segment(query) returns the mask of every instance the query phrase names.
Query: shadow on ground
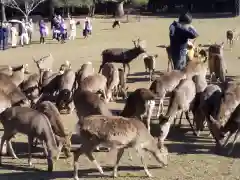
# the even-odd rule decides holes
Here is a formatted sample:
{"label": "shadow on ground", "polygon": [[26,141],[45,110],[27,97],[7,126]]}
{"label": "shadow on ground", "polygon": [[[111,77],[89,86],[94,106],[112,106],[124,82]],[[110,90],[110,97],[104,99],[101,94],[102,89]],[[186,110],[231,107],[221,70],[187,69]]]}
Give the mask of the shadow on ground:
{"label": "shadow on ground", "polygon": [[[169,133],[167,137],[167,140],[172,142],[167,144],[168,150],[170,153],[185,154],[213,154],[221,156],[237,158],[240,158],[240,153],[238,150],[240,147],[240,143],[236,143],[235,147],[232,153],[233,154],[228,155],[227,151],[228,151],[232,144],[230,143],[228,147],[219,149],[220,148],[216,149],[214,139],[210,136],[208,136],[209,132],[208,130],[204,130],[207,132],[203,132],[201,136],[198,137],[194,135],[188,124],[186,125],[182,125],[181,128],[177,127],[176,126],[171,128]],[[154,137],[158,137],[160,133],[160,127],[157,122],[156,124],[151,124],[151,133]]]}
{"label": "shadow on ground", "polygon": [[[196,19],[213,19],[226,18],[230,18],[235,17],[237,16],[232,13],[192,13],[193,18]],[[178,18],[180,13],[181,12],[177,13],[154,13],[148,12],[144,12],[140,14],[142,15],[140,16],[154,16],[160,18]]]}
{"label": "shadow on ground", "polygon": [[[73,172],[71,171],[54,171],[51,173],[46,172],[42,171],[36,171],[32,172],[24,172],[8,173],[0,174],[0,176],[1,180],[16,180],[16,178],[20,179],[24,179],[45,180],[56,179],[63,178],[67,178],[72,179],[73,177]],[[108,174],[104,175],[100,175],[100,174],[96,168],[84,169],[80,169],[79,172],[79,177],[82,178],[96,178],[113,177],[111,176],[113,168],[114,167],[107,166],[103,167],[103,171]],[[143,167],[139,166],[119,166],[118,171],[119,169],[119,176],[121,173],[121,171],[139,171],[143,170]],[[155,166],[149,166],[148,170],[149,169],[158,169],[161,167]],[[8,169],[12,170],[16,170],[15,166],[8,166]],[[28,169],[20,168],[19,166],[19,170],[26,170]],[[141,178],[141,176],[130,176],[132,177],[136,177]]]}

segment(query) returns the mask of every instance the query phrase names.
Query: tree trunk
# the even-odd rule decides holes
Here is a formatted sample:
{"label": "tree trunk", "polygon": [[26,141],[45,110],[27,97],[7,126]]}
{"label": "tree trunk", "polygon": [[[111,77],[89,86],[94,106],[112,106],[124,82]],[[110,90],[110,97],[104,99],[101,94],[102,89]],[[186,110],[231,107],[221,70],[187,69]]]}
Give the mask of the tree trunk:
{"label": "tree trunk", "polygon": [[29,14],[24,14],[25,20],[27,23],[29,20]]}
{"label": "tree trunk", "polygon": [[6,21],[6,17],[5,6],[4,4],[1,4],[1,9],[2,21]]}
{"label": "tree trunk", "polygon": [[53,0],[50,0],[49,3],[50,7],[49,11],[50,9],[49,16],[50,21],[51,20],[55,12],[53,11],[55,11],[54,6]]}
{"label": "tree trunk", "polygon": [[67,7],[67,10],[68,18],[71,18],[69,17],[70,13],[70,7]]}
{"label": "tree trunk", "polygon": [[92,17],[95,15],[95,5],[91,5],[89,8],[89,16]]}
{"label": "tree trunk", "polygon": [[115,17],[120,17],[124,16],[124,8],[123,7],[124,1],[117,3],[116,4]]}

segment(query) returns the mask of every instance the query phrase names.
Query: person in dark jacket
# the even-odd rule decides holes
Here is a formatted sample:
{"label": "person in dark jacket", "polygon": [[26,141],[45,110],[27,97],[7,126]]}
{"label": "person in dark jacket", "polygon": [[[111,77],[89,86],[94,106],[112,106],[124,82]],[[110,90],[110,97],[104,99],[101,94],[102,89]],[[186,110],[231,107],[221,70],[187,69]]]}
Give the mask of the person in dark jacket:
{"label": "person in dark jacket", "polygon": [[192,20],[192,18],[190,14],[189,13],[185,13],[180,15],[178,22],[176,21],[175,21],[170,25],[169,29],[170,33],[169,32],[170,40],[170,47],[174,69],[179,70],[183,70],[186,65],[187,45],[189,39],[194,39],[199,36],[198,35],[198,34],[191,24]]}
{"label": "person in dark jacket", "polygon": [[6,49],[8,49],[8,45],[9,35],[9,27],[7,23],[8,22],[4,22],[4,29],[3,27],[4,33],[4,42],[3,47],[4,51]]}
{"label": "person in dark jacket", "polygon": [[0,28],[0,37],[1,35],[0,40],[1,49],[4,50],[8,48],[8,37],[9,33],[7,23],[5,22],[3,22]]}

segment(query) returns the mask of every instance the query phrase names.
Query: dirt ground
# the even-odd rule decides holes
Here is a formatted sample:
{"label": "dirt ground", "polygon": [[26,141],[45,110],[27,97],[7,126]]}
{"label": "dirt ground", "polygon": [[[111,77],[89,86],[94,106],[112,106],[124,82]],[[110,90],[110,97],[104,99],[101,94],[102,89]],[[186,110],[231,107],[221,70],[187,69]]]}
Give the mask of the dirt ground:
{"label": "dirt ground", "polygon": [[[115,47],[133,47],[132,40],[138,37],[147,41],[147,49],[149,53],[157,53],[159,56],[157,60],[157,70],[162,72],[166,70],[167,64],[167,58],[165,49],[156,46],[169,45],[168,28],[173,19],[171,18],[149,18],[145,17],[139,22],[135,22],[134,19],[129,23],[123,23],[121,28],[111,29],[113,19],[93,19],[93,35],[87,39],[82,39],[80,27],[78,30],[76,41],[69,41],[65,44],[60,44],[55,41],[47,40],[47,44],[43,45],[38,43],[38,30],[34,36],[34,44],[22,48],[10,49],[0,53],[1,64],[17,64],[28,63],[32,71],[37,71],[32,59],[33,56],[37,58],[51,53],[55,59],[54,66],[55,71],[66,59],[72,63],[72,67],[76,70],[85,62],[92,61],[97,72],[99,67],[101,59],[100,52],[106,48]],[[188,126],[178,129],[172,129],[167,141],[169,153],[169,166],[165,168],[160,168],[155,160],[146,155],[146,159],[148,159],[149,168],[155,178],[161,180],[165,179],[172,180],[188,180],[192,179],[197,180],[227,180],[240,179],[240,162],[239,158],[240,154],[238,151],[240,146],[237,144],[231,157],[224,155],[216,155],[214,152],[214,146],[212,138],[207,136],[207,132],[197,138],[193,136]],[[19,180],[72,179],[73,173],[72,158],[68,159],[61,159],[55,163],[54,171],[51,175],[38,171],[47,169],[46,159],[42,159],[41,149],[39,148],[33,159],[33,167],[27,167],[26,151],[27,153],[26,137],[22,135],[17,135],[13,141],[15,149],[20,159],[14,160],[8,157],[3,157],[4,166],[0,167],[0,180]],[[204,44],[226,41],[225,36],[226,30],[230,28],[238,28],[239,18],[223,18],[219,19],[194,19],[193,23],[200,35],[196,43]],[[80,158],[79,163],[80,167],[79,176],[84,179],[111,179],[112,165],[115,160],[115,153],[109,154],[103,152],[94,154],[96,158],[104,168],[107,177],[100,176],[94,165],[84,156]],[[119,179],[144,179],[145,175],[139,158],[136,154],[134,150],[130,150],[134,161],[130,161],[127,155],[122,158],[119,169]],[[138,57],[131,65],[131,74],[128,85],[131,91],[141,87],[149,88],[149,83],[148,79],[143,75],[144,69],[144,65],[142,60]],[[227,64],[229,76],[233,78],[238,75],[240,67],[239,52],[240,46],[240,42],[237,42],[231,52],[227,46],[225,46],[225,56]],[[74,131],[75,124],[77,120],[75,114],[62,116],[62,120],[64,124],[69,131]],[[109,107],[114,110],[122,110],[124,103],[110,103]]]}

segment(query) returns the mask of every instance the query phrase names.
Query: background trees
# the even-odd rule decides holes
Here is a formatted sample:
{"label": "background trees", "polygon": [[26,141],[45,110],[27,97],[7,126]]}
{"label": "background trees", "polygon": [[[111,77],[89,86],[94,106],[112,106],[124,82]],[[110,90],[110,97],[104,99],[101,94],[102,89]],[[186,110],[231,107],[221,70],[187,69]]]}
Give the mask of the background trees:
{"label": "background trees", "polygon": [[89,17],[90,16],[94,16],[96,7],[101,4],[101,6],[105,4],[107,9],[107,4],[110,3],[114,4],[114,6],[110,6],[111,12],[116,12],[113,14],[117,17],[121,17],[124,16],[124,6],[126,5],[130,5],[136,7],[142,6],[147,4],[149,0],[0,0],[1,9],[1,14],[2,20],[6,20],[6,15],[5,10],[7,7],[7,10],[11,9],[11,11],[17,11],[21,13],[27,20],[29,16],[29,15],[35,11],[37,8],[37,12],[41,11],[42,6],[38,6],[43,3],[45,7],[46,8],[42,10],[50,9],[48,11],[51,17],[54,13],[54,10],[60,8],[64,11],[60,13],[65,13],[65,15],[72,10],[76,8],[79,9],[84,8],[88,10]]}

